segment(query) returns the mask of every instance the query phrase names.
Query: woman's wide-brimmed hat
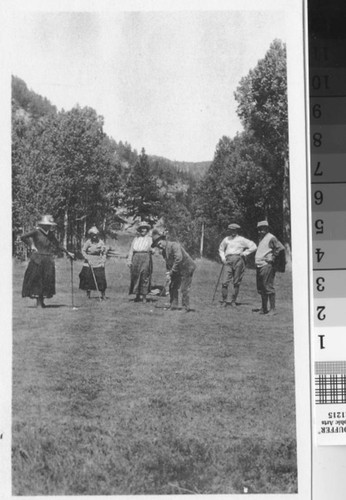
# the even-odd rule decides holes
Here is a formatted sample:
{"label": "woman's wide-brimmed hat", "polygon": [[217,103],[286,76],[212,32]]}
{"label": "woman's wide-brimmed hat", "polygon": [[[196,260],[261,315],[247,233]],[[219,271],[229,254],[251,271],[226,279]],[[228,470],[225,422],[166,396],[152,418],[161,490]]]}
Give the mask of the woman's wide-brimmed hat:
{"label": "woman's wide-brimmed hat", "polygon": [[166,239],[166,235],[157,229],[154,229],[152,235],[152,242],[153,240],[151,247],[156,247],[158,242],[162,240],[162,239]]}
{"label": "woman's wide-brimmed hat", "polygon": [[91,227],[88,231],[88,234],[95,234],[93,235],[99,234],[99,231],[96,226]]}
{"label": "woman's wide-brimmed hat", "polygon": [[54,221],[53,217],[50,215],[43,215],[41,219],[37,224],[40,225],[46,225],[55,226],[57,225]]}
{"label": "woman's wide-brimmed hat", "polygon": [[137,232],[138,231],[143,228],[145,228],[149,230],[150,228],[151,230],[151,225],[147,222],[144,221],[140,222],[137,228]]}

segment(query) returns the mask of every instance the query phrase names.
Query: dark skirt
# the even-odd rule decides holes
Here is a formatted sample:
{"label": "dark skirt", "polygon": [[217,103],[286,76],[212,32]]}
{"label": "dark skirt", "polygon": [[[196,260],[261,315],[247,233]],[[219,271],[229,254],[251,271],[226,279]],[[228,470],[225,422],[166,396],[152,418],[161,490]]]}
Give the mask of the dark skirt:
{"label": "dark skirt", "polygon": [[42,255],[35,252],[31,255],[29,263],[24,276],[22,291],[22,297],[29,297],[34,298],[42,296],[46,298],[50,298],[56,293],[55,288],[55,267],[53,255]]}
{"label": "dark skirt", "polygon": [[[84,290],[97,290],[95,282],[91,268],[86,266],[83,266],[81,271],[79,275],[80,281],[79,285],[79,289]],[[97,285],[99,291],[103,292],[107,289],[107,284],[105,274],[105,267],[94,267],[93,270]]]}
{"label": "dark skirt", "polygon": [[139,252],[133,254],[131,270],[131,278],[129,294],[145,295],[149,293],[151,284],[152,264],[152,259],[151,254],[143,252],[144,253]]}

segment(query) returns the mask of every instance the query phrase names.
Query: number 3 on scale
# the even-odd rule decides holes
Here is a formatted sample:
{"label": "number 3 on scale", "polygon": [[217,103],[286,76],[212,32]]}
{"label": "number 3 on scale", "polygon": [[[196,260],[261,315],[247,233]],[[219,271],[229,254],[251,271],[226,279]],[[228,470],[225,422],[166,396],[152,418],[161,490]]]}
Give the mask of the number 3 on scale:
{"label": "number 3 on scale", "polygon": [[325,289],[324,282],[325,284],[325,278],[320,276],[316,278],[316,288],[318,292],[323,292]]}

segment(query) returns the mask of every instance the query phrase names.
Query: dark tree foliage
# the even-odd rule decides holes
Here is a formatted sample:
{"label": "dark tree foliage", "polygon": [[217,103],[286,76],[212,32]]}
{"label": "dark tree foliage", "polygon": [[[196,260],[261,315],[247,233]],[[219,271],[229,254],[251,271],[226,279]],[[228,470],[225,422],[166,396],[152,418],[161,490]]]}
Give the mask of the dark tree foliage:
{"label": "dark tree foliage", "polygon": [[103,120],[93,109],[77,107],[68,112],[50,113],[37,119],[30,113],[23,114],[15,111],[12,118],[13,215],[13,226],[27,229],[35,224],[42,213],[52,213],[58,224],[58,234],[69,246],[79,246],[86,227],[95,224],[103,228],[107,222],[107,217],[111,221],[114,209],[118,202],[120,187],[120,168],[103,132]]}
{"label": "dark tree foliage", "polygon": [[[238,114],[241,119],[245,129],[261,146],[266,152],[265,162],[261,165],[270,175],[275,193],[275,200],[279,205],[276,219],[280,219],[279,223],[275,222],[278,232],[289,248],[290,242],[290,219],[289,196],[288,139],[287,79],[286,60],[286,46],[279,40],[274,40],[265,56],[247,76],[241,79],[240,84],[235,93],[235,97],[238,103]],[[273,198],[268,202],[273,205]]]}
{"label": "dark tree foliage", "polygon": [[18,77],[12,76],[12,105],[13,111],[18,109],[22,109],[31,115],[32,118],[37,119],[45,116],[49,114],[55,114],[57,111],[56,107],[51,104],[49,100],[43,97],[28,89],[26,83]]}
{"label": "dark tree foliage", "polygon": [[269,175],[261,166],[263,152],[255,140],[244,133],[232,139],[225,136],[218,143],[213,161],[205,177],[198,185],[193,206],[195,216],[200,222],[205,224],[205,255],[211,258],[216,258],[219,243],[226,233],[228,225],[232,222],[236,222],[242,226],[242,234],[252,239],[256,238],[256,222],[269,211],[268,199],[270,195],[270,187],[272,182]]}
{"label": "dark tree foliage", "polygon": [[221,138],[216,148],[214,159],[208,171],[197,187],[192,207],[195,220],[205,224],[205,256],[216,258],[219,242],[224,237],[229,222],[236,221],[241,225],[243,235],[255,240],[257,235],[256,224],[260,219],[268,218],[274,233],[288,245],[290,241],[288,177],[288,131],[286,65],[286,47],[279,40],[275,40],[264,57],[246,77],[242,78],[235,94],[238,105],[238,113],[244,126],[244,132],[231,139],[225,136]]}
{"label": "dark tree foliage", "polygon": [[153,173],[147,156],[143,147],[139,157],[128,177],[126,185],[124,188],[124,201],[128,215],[141,220],[145,220],[149,221],[155,219],[160,215],[161,207],[161,198],[156,176]]}

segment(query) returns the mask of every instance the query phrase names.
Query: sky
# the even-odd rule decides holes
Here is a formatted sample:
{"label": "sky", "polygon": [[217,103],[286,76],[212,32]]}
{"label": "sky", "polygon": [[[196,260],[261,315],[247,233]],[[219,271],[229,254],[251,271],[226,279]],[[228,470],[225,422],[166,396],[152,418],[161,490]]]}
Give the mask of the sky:
{"label": "sky", "polygon": [[117,141],[129,142],[138,152],[144,147],[147,153],[179,161],[207,161],[212,160],[218,140],[225,135],[232,137],[243,129],[236,113],[237,104],[233,96],[239,83],[266,53],[272,41],[277,37],[285,42],[285,17],[281,11],[231,11],[141,11],[47,12],[30,10],[14,12],[12,22],[15,29],[11,38],[11,73],[25,81],[29,89],[49,99],[59,109],[69,110],[76,105],[93,107],[104,119],[104,131]]}

